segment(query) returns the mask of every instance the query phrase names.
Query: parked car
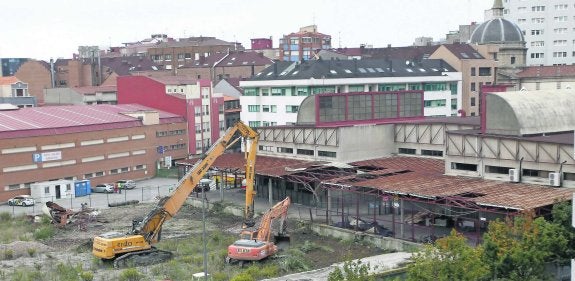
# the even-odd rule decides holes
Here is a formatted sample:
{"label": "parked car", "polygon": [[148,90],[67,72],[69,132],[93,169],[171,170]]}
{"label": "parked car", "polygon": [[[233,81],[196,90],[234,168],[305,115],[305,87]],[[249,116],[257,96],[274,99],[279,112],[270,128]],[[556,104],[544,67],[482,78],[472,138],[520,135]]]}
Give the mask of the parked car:
{"label": "parked car", "polygon": [[99,184],[95,186],[92,187],[92,192],[97,193],[113,193],[114,191],[114,187],[113,185],[108,183],[103,183],[105,184]]}
{"label": "parked car", "polygon": [[18,195],[20,196],[16,196],[8,200],[8,204],[11,206],[25,206],[23,207],[31,206],[35,205],[35,200],[29,195]]}
{"label": "parked car", "polygon": [[206,192],[208,192],[211,188],[212,183],[213,185],[213,180],[209,179],[201,179],[200,181],[194,189],[194,192],[202,192],[202,190]]}
{"label": "parked car", "polygon": [[136,185],[135,181],[131,180],[118,180],[116,183],[119,189],[133,189],[137,186]]}

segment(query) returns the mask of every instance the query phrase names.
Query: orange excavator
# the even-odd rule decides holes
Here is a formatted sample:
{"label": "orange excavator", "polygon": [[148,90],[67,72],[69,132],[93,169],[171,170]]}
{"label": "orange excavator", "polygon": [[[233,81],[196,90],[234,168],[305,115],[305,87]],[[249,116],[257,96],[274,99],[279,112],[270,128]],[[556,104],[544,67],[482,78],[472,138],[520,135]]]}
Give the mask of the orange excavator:
{"label": "orange excavator", "polygon": [[245,225],[250,225],[253,218],[253,191],[255,160],[259,135],[251,128],[240,121],[233,126],[229,128],[224,135],[213,144],[204,157],[195,164],[180,181],[175,189],[168,196],[161,198],[155,207],[142,219],[133,221],[132,228],[128,233],[108,232],[94,237],[92,252],[94,256],[107,260],[114,260],[114,267],[123,267],[133,265],[147,265],[162,262],[171,258],[173,253],[155,248],[154,244],[160,241],[163,224],[177,214],[180,209],[216,159],[224,153],[226,149],[241,138],[233,138],[238,132],[246,143],[246,173],[247,185],[246,196]]}
{"label": "orange excavator", "polygon": [[[273,255],[278,251],[278,247],[274,242],[279,242],[280,240],[289,241],[289,237],[286,232],[287,228],[286,219],[289,206],[291,202],[289,197],[287,197],[275,205],[263,215],[260,225],[255,231],[243,230],[240,235],[241,238],[228,247],[228,254],[226,258],[226,263],[238,262],[242,265],[244,261],[258,261]],[[275,241],[271,240],[272,228],[272,224],[275,219],[280,219],[280,224],[278,234],[273,236]]]}

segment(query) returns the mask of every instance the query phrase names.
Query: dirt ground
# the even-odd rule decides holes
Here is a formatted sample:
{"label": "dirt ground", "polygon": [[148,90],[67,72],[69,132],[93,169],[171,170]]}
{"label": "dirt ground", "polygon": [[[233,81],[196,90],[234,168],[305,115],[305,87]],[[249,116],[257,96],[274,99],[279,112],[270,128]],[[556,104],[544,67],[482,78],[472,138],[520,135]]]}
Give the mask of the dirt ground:
{"label": "dirt ground", "polygon": [[[89,221],[81,226],[76,224],[57,229],[53,238],[41,242],[29,241],[17,241],[10,244],[0,245],[0,250],[12,249],[14,258],[0,260],[0,274],[7,274],[23,267],[28,267],[37,269],[50,268],[60,263],[81,265],[84,269],[94,272],[94,280],[116,280],[120,270],[111,268],[110,264],[103,264],[91,254],[91,239],[96,235],[110,231],[127,232],[131,227],[132,219],[143,216],[152,209],[153,204],[138,204],[138,205],[118,207],[101,210],[97,220]],[[289,222],[289,230],[292,241],[288,248],[298,247],[303,249],[307,246],[309,251],[305,251],[305,255],[314,268],[325,267],[337,262],[384,253],[383,250],[350,242],[345,242],[316,235],[310,231],[300,223]],[[184,206],[175,218],[165,223],[162,234],[163,241],[188,237],[196,237],[201,240],[202,226],[202,210],[189,206]],[[241,228],[241,218],[222,214],[206,213],[206,228],[208,233],[217,230],[234,235],[238,235]],[[139,272],[147,272],[147,268],[139,268]],[[277,254],[284,254],[284,250]]]}

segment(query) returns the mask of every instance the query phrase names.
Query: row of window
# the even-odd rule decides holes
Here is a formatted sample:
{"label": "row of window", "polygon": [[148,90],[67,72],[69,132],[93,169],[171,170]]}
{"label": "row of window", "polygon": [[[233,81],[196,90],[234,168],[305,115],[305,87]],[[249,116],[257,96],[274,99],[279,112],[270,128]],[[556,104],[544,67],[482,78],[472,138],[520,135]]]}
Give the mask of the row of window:
{"label": "row of window", "polygon": [[[199,60],[199,59],[202,54],[198,53],[178,53],[176,56],[178,60],[191,59],[193,54],[195,60]],[[150,57],[153,61],[157,61],[168,60],[166,61],[172,60],[173,57],[172,54],[167,54],[161,55],[163,54],[159,54],[157,55],[151,55]],[[203,56],[206,57],[210,55],[210,53],[203,53]]]}
{"label": "row of window", "polygon": [[[142,165],[137,165],[130,169],[130,167],[123,167],[109,170],[107,173],[109,175],[115,175],[117,174],[130,172],[130,170],[136,171],[138,170],[142,170],[146,169],[146,165],[144,164],[140,164]],[[99,171],[95,172],[87,173],[83,175],[83,179],[89,179],[97,177],[102,177],[106,175],[106,171]]]}
{"label": "row of window", "polygon": [[[318,150],[318,155],[316,156],[323,157],[337,158],[337,153],[332,151],[326,151]],[[314,156],[315,154],[314,150],[308,149],[296,149],[296,154],[303,155]],[[293,148],[281,147],[277,147],[277,152],[280,153],[292,154],[294,153],[294,149]],[[269,146],[264,146],[260,145],[259,148],[260,151],[273,151],[273,147]]]}
{"label": "row of window", "polygon": [[248,124],[251,127],[264,127],[273,126],[277,126],[277,122],[263,121],[249,121]]}
{"label": "row of window", "polygon": [[[492,69],[489,67],[479,67],[478,70],[478,76],[491,76]],[[472,76],[476,76],[476,68],[472,66],[470,75]]]}
{"label": "row of window", "polygon": [[[420,153],[422,153],[419,155],[428,156],[439,157],[443,157],[443,151],[437,150],[431,150],[421,149]],[[399,154],[416,155],[416,149],[408,148],[399,148],[398,151]]]}
{"label": "row of window", "polygon": [[[539,170],[531,169],[522,169],[521,176],[545,178],[548,178],[550,173],[554,171]],[[478,167],[476,164],[461,163],[453,162],[451,164],[451,168],[455,170],[470,171],[477,171]],[[485,173],[501,174],[508,175],[511,167],[492,166],[485,165]],[[575,173],[563,173],[563,179],[568,180],[575,180]]]}
{"label": "row of window", "polygon": [[[306,96],[325,93],[341,93],[345,89],[345,85],[337,86],[332,86],[294,87],[277,87],[267,88],[265,87],[245,88],[243,95],[246,96]],[[445,91],[450,90],[453,94],[457,94],[457,83],[396,83],[392,84],[362,85],[347,85],[348,89],[348,92],[363,92],[386,91],[419,90],[430,91]],[[479,76],[491,76],[491,68],[479,67]],[[472,70],[473,75],[475,75],[474,67]]]}
{"label": "row of window", "polygon": [[[248,112],[260,112],[277,113],[277,105],[248,105]],[[290,105],[286,105],[285,113],[297,113],[299,109],[299,106]],[[261,107],[261,112],[260,110]]]}
{"label": "row of window", "polygon": [[161,137],[177,135],[184,135],[186,134],[186,130],[182,129],[178,130],[162,131],[157,131],[156,134],[157,137]]}

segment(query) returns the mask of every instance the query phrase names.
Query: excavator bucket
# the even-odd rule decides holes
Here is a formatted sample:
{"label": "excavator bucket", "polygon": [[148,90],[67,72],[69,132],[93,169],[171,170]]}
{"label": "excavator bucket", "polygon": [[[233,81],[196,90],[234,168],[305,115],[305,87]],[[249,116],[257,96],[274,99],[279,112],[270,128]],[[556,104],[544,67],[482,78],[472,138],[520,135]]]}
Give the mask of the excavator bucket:
{"label": "excavator bucket", "polygon": [[274,239],[275,243],[278,247],[278,248],[282,249],[289,245],[291,243],[291,239],[289,235],[274,235]]}

